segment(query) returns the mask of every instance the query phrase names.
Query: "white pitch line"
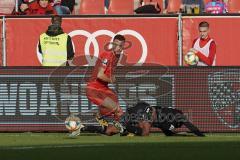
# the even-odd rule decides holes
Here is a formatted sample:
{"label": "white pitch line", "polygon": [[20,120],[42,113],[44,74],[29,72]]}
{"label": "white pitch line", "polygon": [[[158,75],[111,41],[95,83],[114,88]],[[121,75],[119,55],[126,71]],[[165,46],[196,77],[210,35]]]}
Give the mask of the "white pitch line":
{"label": "white pitch line", "polygon": [[0,148],[0,152],[2,150],[22,150],[37,149],[50,149],[54,148],[52,149],[57,148],[75,148],[90,147],[102,147],[106,145],[100,144],[80,144],[78,145],[62,145],[50,146],[52,145],[48,146],[47,145],[45,146],[33,146],[13,147]]}

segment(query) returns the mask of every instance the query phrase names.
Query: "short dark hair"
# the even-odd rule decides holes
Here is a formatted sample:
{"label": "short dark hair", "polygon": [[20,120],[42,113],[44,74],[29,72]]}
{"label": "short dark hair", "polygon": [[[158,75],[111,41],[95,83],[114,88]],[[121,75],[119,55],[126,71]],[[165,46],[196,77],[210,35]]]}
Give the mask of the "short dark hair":
{"label": "short dark hair", "polygon": [[124,36],[119,34],[115,35],[115,36],[113,40],[117,40],[116,39],[120,41],[125,41],[126,40]]}
{"label": "short dark hair", "polygon": [[209,29],[209,25],[210,26],[208,22],[204,21],[203,21],[199,23],[199,28],[202,27],[208,27]]}
{"label": "short dark hair", "polygon": [[51,23],[57,25],[61,25],[62,21],[62,17],[58,15],[54,15],[53,17],[52,15],[51,22]]}

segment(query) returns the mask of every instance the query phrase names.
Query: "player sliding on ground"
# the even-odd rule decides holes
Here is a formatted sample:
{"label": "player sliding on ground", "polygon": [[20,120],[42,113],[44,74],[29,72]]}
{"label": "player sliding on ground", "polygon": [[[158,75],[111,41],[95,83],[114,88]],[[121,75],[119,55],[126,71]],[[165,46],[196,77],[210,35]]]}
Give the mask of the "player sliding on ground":
{"label": "player sliding on ground", "polygon": [[[99,109],[99,113],[97,117],[96,118],[100,125],[103,126],[108,126],[108,123],[101,117],[111,117],[111,115],[114,119],[114,126],[117,128],[119,132],[123,132],[124,130],[123,126],[119,122],[120,118],[123,114],[123,112],[120,106],[119,107],[118,97],[116,93],[108,87],[109,82],[110,83],[115,83],[116,79],[114,75],[114,72],[116,68],[121,55],[123,52],[126,42],[125,37],[121,35],[117,35],[113,38],[113,42],[110,43],[105,47],[106,52],[105,52],[101,54],[97,61],[91,78],[87,85],[86,92],[87,97],[89,101],[97,105]],[[79,135],[80,131],[80,129],[71,134],[70,136],[75,136]],[[109,44],[110,44],[111,49],[108,49]]]}
{"label": "player sliding on ground", "polygon": [[200,132],[198,128],[191,123],[183,113],[181,110],[170,108],[164,108],[157,106],[150,106],[148,103],[144,102],[139,102],[133,107],[127,109],[127,113],[125,115],[125,119],[124,121],[127,131],[136,135],[141,136],[148,136],[152,127],[160,128],[162,131],[166,136],[171,136],[182,135],[184,134],[177,134],[174,130],[177,128],[179,128],[184,125],[187,128],[193,133],[198,136],[203,136],[205,135],[201,132]]}
{"label": "player sliding on ground", "polygon": [[[161,129],[163,133],[167,136],[186,136],[186,134],[177,134],[175,131],[176,128],[179,128],[184,125],[187,128],[193,133],[197,136],[203,137],[204,135],[196,126],[191,123],[183,113],[181,110],[170,108],[162,108],[158,106],[150,106],[148,103],[144,102],[139,102],[134,106],[127,109],[127,111],[122,118],[121,122],[125,127],[125,131],[119,134],[123,136],[129,135],[134,136],[134,135],[141,136],[148,136],[150,133],[151,128],[154,127]],[[90,132],[103,134],[108,135],[113,135],[119,133],[119,131],[112,125],[108,125],[108,127],[94,126],[85,126],[81,128],[82,133],[83,132]]]}

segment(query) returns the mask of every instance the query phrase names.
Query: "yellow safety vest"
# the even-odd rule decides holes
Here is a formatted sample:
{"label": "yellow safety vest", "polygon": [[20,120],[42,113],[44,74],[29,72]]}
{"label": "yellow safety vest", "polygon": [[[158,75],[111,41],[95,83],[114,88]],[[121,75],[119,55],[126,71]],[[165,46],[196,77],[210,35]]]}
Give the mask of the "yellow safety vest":
{"label": "yellow safety vest", "polygon": [[42,53],[42,66],[66,66],[67,56],[67,43],[68,35],[65,33],[53,37],[49,36],[45,33],[44,33],[40,35],[40,42]]}

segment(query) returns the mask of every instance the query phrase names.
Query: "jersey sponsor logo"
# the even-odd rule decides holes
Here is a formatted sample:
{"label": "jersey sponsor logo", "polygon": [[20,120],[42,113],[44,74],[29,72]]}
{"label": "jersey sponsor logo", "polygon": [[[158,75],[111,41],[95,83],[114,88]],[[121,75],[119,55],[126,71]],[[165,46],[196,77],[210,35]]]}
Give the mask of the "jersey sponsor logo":
{"label": "jersey sponsor logo", "polygon": [[170,128],[168,129],[170,130],[174,130],[176,128],[171,124]]}
{"label": "jersey sponsor logo", "polygon": [[108,62],[108,59],[103,59],[102,62],[102,64],[106,66]]}

